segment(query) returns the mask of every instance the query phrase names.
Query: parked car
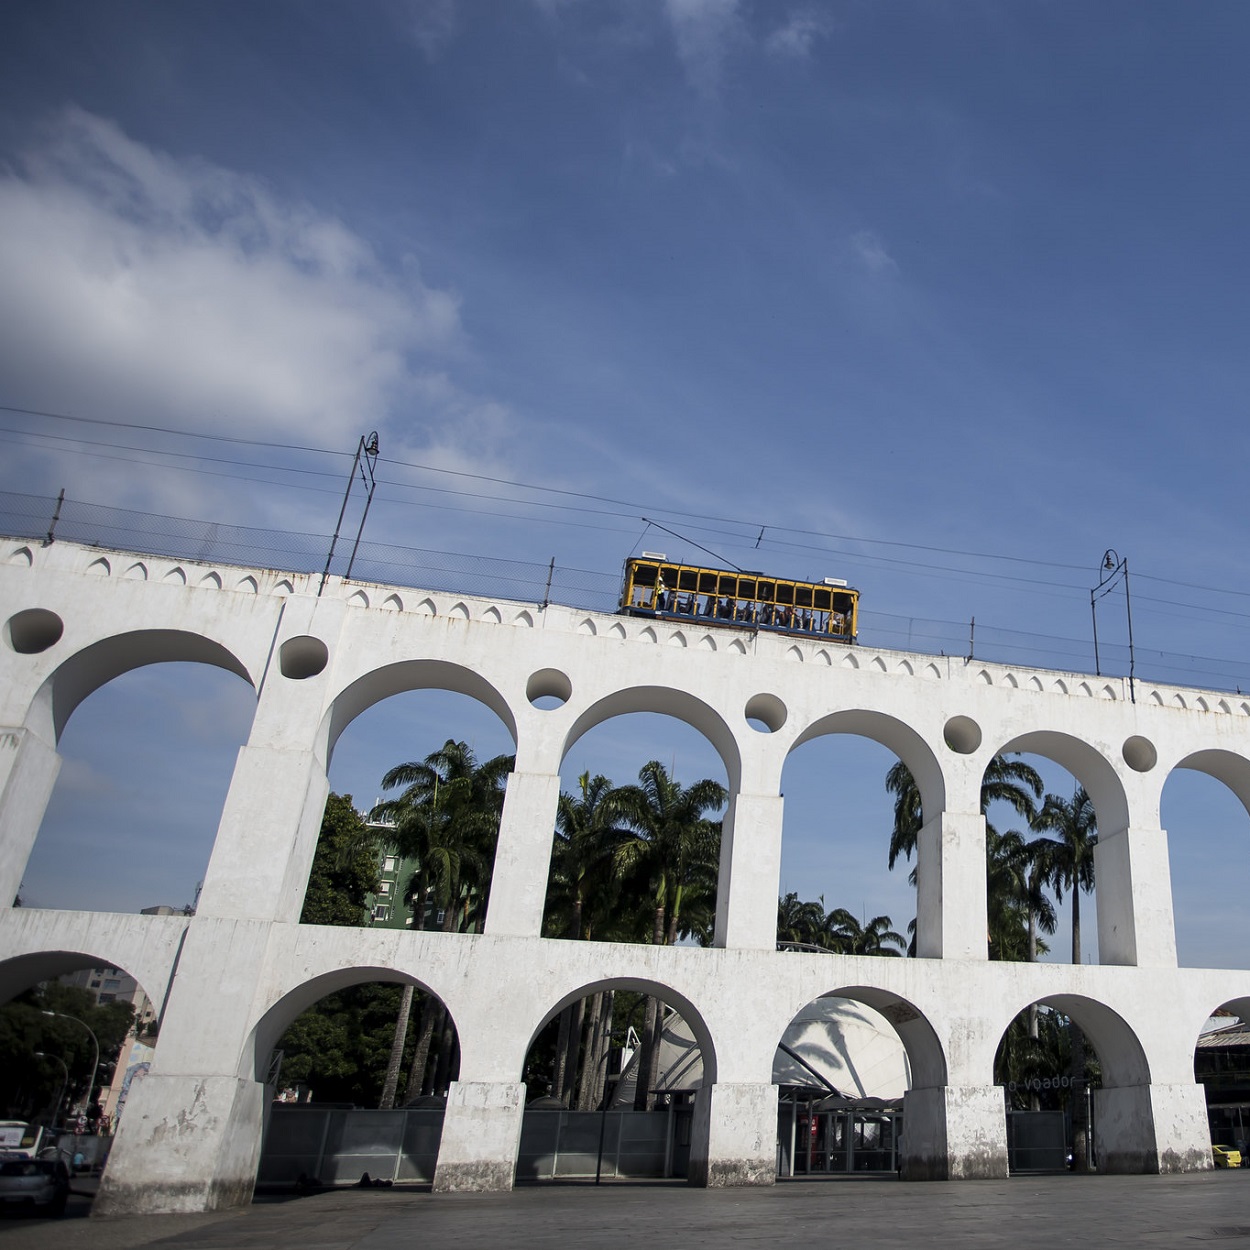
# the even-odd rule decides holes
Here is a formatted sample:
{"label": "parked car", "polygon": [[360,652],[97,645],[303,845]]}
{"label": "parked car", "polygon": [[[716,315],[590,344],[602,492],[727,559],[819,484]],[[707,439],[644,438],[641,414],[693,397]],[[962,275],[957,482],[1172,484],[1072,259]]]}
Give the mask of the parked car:
{"label": "parked car", "polygon": [[58,1157],[31,1158],[22,1154],[0,1154],[0,1207],[7,1211],[36,1213],[56,1217],[64,1214],[70,1187],[70,1174],[64,1160]]}
{"label": "parked car", "polygon": [[1241,1167],[1242,1163],[1241,1151],[1220,1145],[1212,1145],[1212,1151],[1215,1167],[1232,1168]]}

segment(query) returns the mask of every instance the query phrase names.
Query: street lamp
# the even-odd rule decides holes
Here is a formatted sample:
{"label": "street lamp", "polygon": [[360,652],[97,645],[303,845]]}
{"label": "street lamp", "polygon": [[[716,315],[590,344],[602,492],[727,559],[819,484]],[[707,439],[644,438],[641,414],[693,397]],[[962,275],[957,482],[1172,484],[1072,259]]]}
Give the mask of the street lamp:
{"label": "street lamp", "polygon": [[52,1116],[52,1121],[54,1128],[58,1118],[69,1076],[68,1068],[63,1059],[58,1056],[43,1052],[36,1051],[32,1053],[37,1057],[54,1060],[62,1067],[64,1074]]}
{"label": "street lamp", "polygon": [[1096,675],[1101,675],[1097,631],[1096,602],[1114,589],[1121,576],[1125,591],[1128,634],[1130,699],[1135,703],[1135,657],[1132,626],[1128,563],[1127,557],[1121,559],[1115,549],[1107,549],[1100,564],[1098,585],[1090,592]]}
{"label": "street lamp", "polygon": [[46,1016],[70,1020],[78,1024],[86,1030],[90,1036],[93,1043],[95,1059],[91,1081],[88,1087],[85,1108],[90,1108],[92,1093],[94,1089],[98,1072],[100,1058],[98,1040],[93,1030],[85,1022],[78,1018],[67,1014],[45,1009],[40,1013]]}

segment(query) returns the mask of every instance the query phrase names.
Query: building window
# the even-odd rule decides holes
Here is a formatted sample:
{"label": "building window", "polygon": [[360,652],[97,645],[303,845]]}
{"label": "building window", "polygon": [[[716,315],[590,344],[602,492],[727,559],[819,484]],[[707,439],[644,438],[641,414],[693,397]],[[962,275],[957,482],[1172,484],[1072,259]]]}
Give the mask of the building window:
{"label": "building window", "polygon": [[381,896],[388,896],[391,892],[392,883],[388,881],[382,881],[379,886],[378,894]]}
{"label": "building window", "polygon": [[383,872],[394,872],[396,867],[396,856],[385,856],[383,863]]}
{"label": "building window", "polygon": [[373,919],[376,921],[388,921],[390,917],[390,908],[387,906],[379,905],[374,908]]}

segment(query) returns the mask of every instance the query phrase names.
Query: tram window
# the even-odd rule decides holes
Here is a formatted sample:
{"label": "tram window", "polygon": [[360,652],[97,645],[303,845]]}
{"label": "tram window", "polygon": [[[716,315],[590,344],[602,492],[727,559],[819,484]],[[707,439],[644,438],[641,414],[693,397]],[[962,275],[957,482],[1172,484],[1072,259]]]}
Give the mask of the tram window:
{"label": "tram window", "polygon": [[811,587],[798,587],[796,590],[795,601],[798,606],[808,608],[812,606],[813,595]]}
{"label": "tram window", "polygon": [[849,596],[840,595],[835,598],[834,603],[835,610],[844,613],[849,613],[852,607],[853,602]]}
{"label": "tram window", "polygon": [[700,573],[698,580],[698,591],[702,594],[715,595],[717,592],[717,577],[715,573]]}
{"label": "tram window", "polygon": [[664,566],[661,571],[661,577],[666,588],[670,590],[675,589],[677,585],[678,569],[674,566]]}
{"label": "tram window", "polygon": [[657,570],[655,566],[639,564],[634,567],[634,585],[642,587],[651,587],[655,585]]}
{"label": "tram window", "polygon": [[762,581],[758,583],[758,591],[757,598],[762,601],[769,602],[773,601],[775,594],[775,585],[770,582],[764,582]]}
{"label": "tram window", "polygon": [[739,583],[739,596],[744,599],[750,600],[757,598],[757,586],[756,582],[743,579]]}
{"label": "tram window", "polygon": [[733,576],[721,576],[719,580],[719,594],[732,598],[738,598],[737,578]]}
{"label": "tram window", "polygon": [[692,569],[683,568],[679,571],[678,580],[678,588],[683,591],[696,591],[698,588],[698,579],[697,572]]}
{"label": "tram window", "polygon": [[819,611],[828,612],[832,607],[832,592],[826,589],[817,589],[814,594],[814,607]]}
{"label": "tram window", "polygon": [[794,601],[794,586],[790,584],[782,584],[777,587],[776,601],[781,604],[791,605]]}

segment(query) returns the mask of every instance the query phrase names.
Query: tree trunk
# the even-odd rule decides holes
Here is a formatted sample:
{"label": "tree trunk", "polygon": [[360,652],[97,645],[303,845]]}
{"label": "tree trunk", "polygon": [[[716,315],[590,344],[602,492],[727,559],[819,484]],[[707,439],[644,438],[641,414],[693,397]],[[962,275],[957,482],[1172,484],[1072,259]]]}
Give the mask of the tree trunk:
{"label": "tree trunk", "polygon": [[659,1000],[649,996],[646,1001],[646,1008],[643,1027],[640,1033],[639,1060],[635,1070],[636,1078],[634,1109],[640,1111],[649,1109],[650,1072],[654,1050],[654,1032]]}
{"label": "tree trunk", "polygon": [[561,1098],[565,1083],[565,1076],[568,1057],[568,1038],[572,1023],[572,1004],[560,1013],[553,1065],[550,1093],[552,1097]]}
{"label": "tree trunk", "polygon": [[573,1097],[577,1087],[578,1062],[581,1049],[582,1031],[586,1002],[584,997],[567,1009],[571,1017],[566,1043],[565,1061],[563,1067],[563,1083],[559,1096],[570,1110],[573,1106]]}
{"label": "tree trunk", "polygon": [[427,1034],[425,1028],[427,1019],[437,1008],[437,1003],[423,993],[417,1005],[419,1011],[420,1027],[406,1086],[407,1097],[410,1101],[420,1095],[423,1084],[425,1064],[428,1058],[428,1037],[424,1051],[421,1045],[421,1038]]}
{"label": "tree trunk", "polygon": [[593,1095],[589,1103],[592,1109],[602,1108],[606,1101],[608,1086],[608,1067],[611,1058],[612,1036],[614,1013],[614,991],[604,991],[604,1006],[602,1010],[599,1055],[595,1068]]}
{"label": "tree trunk", "polygon": [[394,1032],[393,1041],[382,1093],[379,1105],[379,1109],[389,1109],[394,1106],[400,1069],[402,1062],[409,1017],[413,1000],[414,986],[406,983],[403,988],[399,1010]]}
{"label": "tree trunk", "polygon": [[1072,893],[1072,963],[1078,966],[1081,962],[1081,939],[1080,906],[1079,900],[1080,890],[1079,886],[1074,886]]}
{"label": "tree trunk", "polygon": [[599,992],[591,998],[587,1024],[583,1063],[576,1089],[575,1105],[577,1110],[594,1110],[593,1093],[595,1079],[600,1060],[603,993]]}
{"label": "tree trunk", "polygon": [[430,1092],[430,1083],[427,1071],[433,1038],[440,1025],[440,1019],[445,1010],[441,1002],[432,999],[423,1013],[421,1028],[413,1061],[413,1069],[421,1073],[420,1094],[425,1095]]}
{"label": "tree trunk", "polygon": [[434,1084],[434,1092],[439,1095],[446,1095],[449,1086],[455,1039],[454,1025],[449,1014],[444,1009],[443,1016],[443,1026],[439,1044],[439,1051]]}

